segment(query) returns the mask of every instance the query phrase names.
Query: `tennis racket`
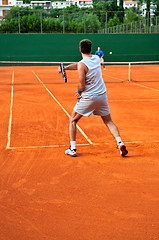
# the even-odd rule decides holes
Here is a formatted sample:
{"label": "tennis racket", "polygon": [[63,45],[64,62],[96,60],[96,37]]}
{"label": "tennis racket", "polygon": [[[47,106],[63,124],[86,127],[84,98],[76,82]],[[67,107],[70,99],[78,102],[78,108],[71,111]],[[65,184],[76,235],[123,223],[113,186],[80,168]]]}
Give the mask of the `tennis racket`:
{"label": "tennis racket", "polygon": [[60,63],[60,71],[62,75],[63,79],[65,83],[67,82],[67,78],[65,70],[64,65],[63,63]]}

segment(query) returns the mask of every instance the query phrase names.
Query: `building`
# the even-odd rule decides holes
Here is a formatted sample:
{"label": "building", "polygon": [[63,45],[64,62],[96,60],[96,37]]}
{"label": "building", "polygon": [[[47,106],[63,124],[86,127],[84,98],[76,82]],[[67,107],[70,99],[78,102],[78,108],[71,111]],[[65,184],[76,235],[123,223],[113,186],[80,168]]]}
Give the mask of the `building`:
{"label": "building", "polygon": [[[137,1],[133,1],[129,0],[127,1],[123,1],[123,7],[124,9],[127,8],[135,7],[136,9],[138,6],[138,2]],[[120,1],[120,0],[117,0],[117,4],[119,7]]]}
{"label": "building", "polygon": [[123,4],[124,9],[127,8],[135,7],[136,9],[138,6],[138,2],[136,1],[124,1]]}
{"label": "building", "polygon": [[23,1],[16,1],[16,6],[20,6],[19,7],[23,6]]}
{"label": "building", "polygon": [[[157,6],[154,2],[150,2],[150,16],[154,16],[155,14],[154,15],[155,10],[157,7]],[[141,7],[141,9],[140,9],[142,13],[140,14],[145,17],[146,15],[147,3],[146,5],[145,1]]]}
{"label": "building", "polygon": [[93,1],[91,0],[74,0],[73,3],[73,5],[76,5],[80,8],[84,7],[85,8],[93,7]]}
{"label": "building", "polygon": [[52,2],[52,7],[55,8],[61,9],[64,8],[69,7],[73,5],[76,5],[80,8],[85,7],[85,8],[89,7],[93,7],[93,1],[91,0],[67,0],[65,1],[56,1]]}
{"label": "building", "polygon": [[64,8],[69,7],[72,5],[70,1],[55,1],[53,2],[52,3],[52,8],[56,8],[60,9]]}
{"label": "building", "polygon": [[15,5],[12,4],[15,4],[15,0],[11,1],[13,0],[0,0],[0,19],[4,18],[6,14],[10,11],[11,7]]}
{"label": "building", "polygon": [[10,10],[12,6],[26,7],[27,6],[32,8],[33,9],[38,6],[41,6],[44,10],[49,11],[53,8],[53,9],[57,8],[60,9],[72,6],[72,5],[76,5],[80,8],[86,8],[93,7],[93,0],[75,0],[57,1],[52,2],[50,1],[31,1],[31,3],[29,4],[23,4],[23,1],[19,0],[0,0],[0,20],[5,17],[5,16]]}
{"label": "building", "polygon": [[52,7],[51,1],[31,1],[31,8],[33,9],[38,6],[42,7],[44,10],[49,11],[53,8]]}

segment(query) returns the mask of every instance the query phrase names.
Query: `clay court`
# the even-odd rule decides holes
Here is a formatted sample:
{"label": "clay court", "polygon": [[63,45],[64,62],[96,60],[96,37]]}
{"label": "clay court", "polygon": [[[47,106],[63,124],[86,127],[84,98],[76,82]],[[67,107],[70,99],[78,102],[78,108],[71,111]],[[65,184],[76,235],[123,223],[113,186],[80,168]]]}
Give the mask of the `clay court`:
{"label": "clay court", "polygon": [[129,152],[127,157],[122,158],[114,140],[99,117],[91,115],[90,119],[85,117],[78,122],[77,141],[78,157],[72,158],[63,154],[69,145],[68,125],[69,117],[76,102],[74,95],[77,88],[78,72],[74,71],[67,72],[68,83],[64,83],[62,77],[57,71],[57,67],[44,66],[12,67],[0,67],[0,122],[1,126],[0,137],[0,174],[1,178],[0,201],[0,240],[40,240],[44,239],[51,240],[159,240],[159,77],[159,65],[153,65],[144,66],[139,65],[131,75],[132,81],[128,82],[128,66],[107,66],[106,71],[103,71],[103,78],[106,84],[110,109],[113,120],[118,127],[123,140]]}

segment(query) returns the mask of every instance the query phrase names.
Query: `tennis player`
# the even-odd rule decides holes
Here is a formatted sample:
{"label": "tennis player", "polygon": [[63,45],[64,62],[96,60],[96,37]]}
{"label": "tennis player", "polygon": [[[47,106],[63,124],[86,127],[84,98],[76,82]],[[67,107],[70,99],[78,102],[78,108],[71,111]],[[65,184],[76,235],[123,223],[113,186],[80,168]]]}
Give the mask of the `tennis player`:
{"label": "tennis player", "polygon": [[66,155],[75,156],[77,155],[76,148],[76,125],[78,121],[83,115],[88,117],[92,114],[101,116],[102,120],[108,128],[110,132],[117,141],[117,145],[120,151],[121,156],[125,156],[128,152],[123,142],[122,141],[117,128],[113,122],[111,118],[110,112],[107,99],[106,88],[102,76],[99,57],[91,54],[92,48],[92,41],[85,39],[80,42],[80,50],[83,59],[77,63],[71,64],[65,67],[65,70],[78,70],[79,74],[79,79],[77,91],[75,95],[78,100],[72,112],[69,123],[70,148],[64,152]]}
{"label": "tennis player", "polygon": [[103,66],[104,70],[105,70],[104,60],[103,56],[104,58],[104,54],[102,50],[101,52],[101,48],[99,46],[98,49],[95,53],[95,55],[96,55],[100,58],[100,62]]}

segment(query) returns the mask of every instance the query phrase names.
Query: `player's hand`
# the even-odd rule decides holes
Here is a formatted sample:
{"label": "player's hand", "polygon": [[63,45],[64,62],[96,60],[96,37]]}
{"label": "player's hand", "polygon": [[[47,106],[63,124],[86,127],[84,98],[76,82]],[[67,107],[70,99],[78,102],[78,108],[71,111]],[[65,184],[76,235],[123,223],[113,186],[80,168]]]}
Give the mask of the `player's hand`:
{"label": "player's hand", "polygon": [[61,68],[59,66],[58,71],[58,73],[61,73]]}
{"label": "player's hand", "polygon": [[78,98],[82,95],[80,94],[76,91],[74,96]]}

